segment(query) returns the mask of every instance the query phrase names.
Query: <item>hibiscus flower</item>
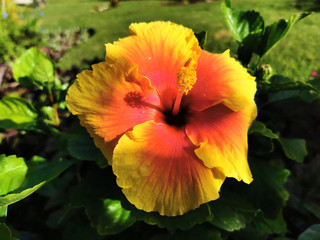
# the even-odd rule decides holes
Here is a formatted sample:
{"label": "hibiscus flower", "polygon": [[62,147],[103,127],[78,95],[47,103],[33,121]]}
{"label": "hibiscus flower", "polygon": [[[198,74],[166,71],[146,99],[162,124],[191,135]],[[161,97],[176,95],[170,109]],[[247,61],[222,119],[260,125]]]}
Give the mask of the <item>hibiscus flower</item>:
{"label": "hibiscus flower", "polygon": [[78,80],[70,87],[67,97],[67,105],[70,111],[79,117],[81,123],[93,138],[96,145],[103,153],[117,178],[117,183],[128,200],[138,208],[148,212],[155,211],[162,215],[172,216],[181,215],[205,203],[219,198],[219,190],[226,177],[231,177],[249,184],[253,180],[247,161],[247,131],[256,115],[256,106],[254,100],[256,89],[255,79],[234,59],[230,57],[229,51],[219,54],[212,54],[201,49],[192,30],[170,22],[158,22],[130,24],[130,36],[111,44],[106,44],[106,61],[92,66],[92,71],[84,71],[77,76]]}

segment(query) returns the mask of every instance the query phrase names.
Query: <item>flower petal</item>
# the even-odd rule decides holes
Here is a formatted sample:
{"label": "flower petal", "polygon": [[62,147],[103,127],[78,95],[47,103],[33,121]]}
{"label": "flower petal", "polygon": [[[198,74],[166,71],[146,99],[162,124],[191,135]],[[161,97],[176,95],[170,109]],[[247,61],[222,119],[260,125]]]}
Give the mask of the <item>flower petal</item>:
{"label": "flower petal", "polygon": [[200,111],[221,102],[232,110],[237,111],[246,107],[249,103],[253,101],[256,90],[255,78],[250,75],[244,67],[233,58],[230,58],[229,50],[221,54],[212,54],[203,50],[198,61],[197,72],[197,81],[193,88],[185,98],[185,104],[188,104],[192,109]]}
{"label": "flower petal", "polygon": [[212,107],[201,112],[196,112],[190,115],[186,128],[186,132],[193,144],[200,147],[195,150],[196,155],[201,159],[208,168],[217,168],[227,177],[231,177],[235,178],[239,181],[242,180],[246,183],[250,183],[252,181],[252,177],[247,160],[247,150],[248,146],[247,141],[247,135],[248,129],[256,115],[256,105],[252,101],[249,106],[242,110],[235,112],[231,110],[222,104],[219,104]]}
{"label": "flower petal", "polygon": [[155,21],[157,22],[145,23],[137,23],[131,24],[129,28],[131,36],[121,39],[113,44],[106,44],[106,61],[112,63],[125,60],[125,61],[139,66],[139,73],[149,78],[152,86],[156,88],[160,94],[165,92],[162,90],[169,88],[176,88],[177,80],[177,74],[184,65],[188,62],[189,66],[196,67],[196,64],[201,52],[198,42],[192,30],[171,22],[167,22]]}
{"label": "flower petal", "polygon": [[150,121],[141,124],[133,128],[133,131],[127,133],[120,138],[119,142],[114,151],[113,163],[112,167],[114,172],[117,177],[117,183],[121,187],[128,200],[138,208],[148,212],[153,211],[157,211],[162,215],[173,216],[180,215],[192,209],[199,207],[199,205],[218,198],[219,196],[218,191],[225,178],[218,170],[208,168],[203,165],[202,161],[198,159],[194,152],[195,147],[190,141],[183,130],[175,128],[163,123],[157,123]]}
{"label": "flower petal", "polygon": [[106,63],[100,63],[92,66],[93,71],[84,71],[77,76],[79,80],[72,85],[69,90],[66,98],[68,108],[72,113],[81,117],[83,125],[87,125],[91,127],[94,133],[100,137],[106,142],[111,141],[136,125],[154,118],[158,109],[159,99],[155,90],[151,87],[148,79],[137,74],[137,67],[133,67],[126,72],[128,69],[123,69],[117,66],[110,66]]}

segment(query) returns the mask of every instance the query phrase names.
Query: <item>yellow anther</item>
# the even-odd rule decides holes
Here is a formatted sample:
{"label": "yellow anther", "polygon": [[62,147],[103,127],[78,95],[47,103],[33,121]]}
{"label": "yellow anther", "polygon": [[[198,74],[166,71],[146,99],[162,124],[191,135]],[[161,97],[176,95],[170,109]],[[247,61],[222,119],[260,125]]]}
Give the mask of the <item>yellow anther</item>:
{"label": "yellow anther", "polygon": [[197,79],[196,74],[194,67],[193,67],[185,66],[187,67],[182,67],[177,75],[177,88],[181,94],[182,93],[183,93],[187,95],[190,90],[191,90]]}

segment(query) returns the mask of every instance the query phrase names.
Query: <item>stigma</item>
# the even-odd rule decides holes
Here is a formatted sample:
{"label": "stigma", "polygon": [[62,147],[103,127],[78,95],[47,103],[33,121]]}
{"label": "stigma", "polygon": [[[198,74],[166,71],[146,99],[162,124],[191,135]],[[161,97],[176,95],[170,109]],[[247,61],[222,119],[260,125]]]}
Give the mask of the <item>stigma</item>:
{"label": "stigma", "polygon": [[194,67],[185,66],[181,68],[177,75],[177,88],[180,93],[184,93],[186,96],[191,89],[196,82],[197,81],[196,72],[194,68]]}
{"label": "stigma", "polygon": [[187,95],[190,90],[191,90],[197,79],[196,74],[194,67],[187,66],[190,64],[186,64],[185,66],[181,68],[177,75],[177,85],[178,93],[176,97],[172,112],[174,116],[178,114],[182,98],[184,94]]}

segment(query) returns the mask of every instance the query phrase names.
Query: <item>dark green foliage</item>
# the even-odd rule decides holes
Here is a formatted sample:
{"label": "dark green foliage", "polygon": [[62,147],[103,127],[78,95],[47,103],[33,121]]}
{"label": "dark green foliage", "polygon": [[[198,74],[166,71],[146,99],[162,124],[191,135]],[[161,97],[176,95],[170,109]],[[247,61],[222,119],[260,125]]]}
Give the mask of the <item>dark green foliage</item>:
{"label": "dark green foliage", "polygon": [[195,35],[199,42],[199,46],[203,49],[205,49],[205,47],[207,40],[207,32],[205,31],[201,31],[203,32],[195,33]]}
{"label": "dark green foliage", "polygon": [[315,224],[311,226],[305,231],[300,235],[299,234],[298,240],[304,240],[319,239],[320,237],[320,226],[319,224]]}

